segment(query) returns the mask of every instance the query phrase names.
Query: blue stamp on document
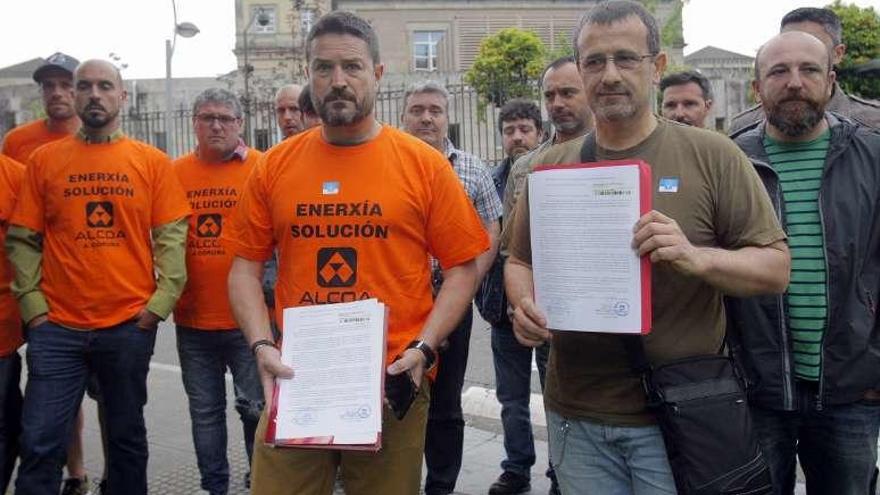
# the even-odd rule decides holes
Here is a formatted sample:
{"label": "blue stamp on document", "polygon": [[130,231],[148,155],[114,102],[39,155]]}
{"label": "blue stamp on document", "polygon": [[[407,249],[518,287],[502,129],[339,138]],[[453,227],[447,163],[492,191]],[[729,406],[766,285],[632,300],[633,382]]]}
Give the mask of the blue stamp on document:
{"label": "blue stamp on document", "polygon": [[630,311],[630,304],[624,301],[617,301],[613,306],[613,311],[615,315],[620,317],[624,317],[628,315]]}
{"label": "blue stamp on document", "polygon": [[679,177],[662,177],[659,179],[658,192],[661,193],[674,193],[678,192],[680,180]]}

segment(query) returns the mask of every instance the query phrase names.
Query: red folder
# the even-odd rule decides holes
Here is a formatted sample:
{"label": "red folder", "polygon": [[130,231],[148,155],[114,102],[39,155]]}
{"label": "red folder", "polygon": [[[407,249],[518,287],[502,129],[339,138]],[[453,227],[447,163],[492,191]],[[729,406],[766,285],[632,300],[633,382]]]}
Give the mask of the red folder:
{"label": "red folder", "polygon": [[[540,165],[534,168],[535,172],[550,170],[630,166],[637,166],[639,170],[639,182],[640,194],[639,198],[640,208],[640,214],[643,215],[650,212],[652,208],[653,189],[652,174],[650,165],[642,160],[616,160],[614,161],[604,161],[574,164],[556,164]],[[640,261],[641,275],[641,334],[647,334],[651,331],[652,323],[651,269],[651,262],[647,256],[643,256]]]}
{"label": "red folder", "polygon": [[[292,439],[276,439],[276,431],[278,399],[280,387],[276,379],[273,390],[272,406],[268,412],[266,432],[264,440],[267,445],[274,447],[344,450],[378,452],[381,448],[382,444],[381,425],[374,442],[370,443],[349,444],[336,442],[334,436],[316,437],[308,437]],[[381,393],[380,402],[384,416],[385,367],[387,351],[387,338],[389,315],[390,308],[386,305],[383,333],[383,340],[386,344],[383,348],[381,380]]]}

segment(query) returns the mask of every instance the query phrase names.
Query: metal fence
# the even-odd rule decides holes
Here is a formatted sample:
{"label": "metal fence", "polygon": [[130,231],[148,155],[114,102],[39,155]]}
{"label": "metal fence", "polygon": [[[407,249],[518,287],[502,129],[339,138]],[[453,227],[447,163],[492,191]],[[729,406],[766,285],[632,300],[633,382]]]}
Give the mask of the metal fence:
{"label": "metal fence", "polygon": [[[476,90],[465,84],[457,83],[445,85],[450,94],[449,105],[449,137],[457,147],[474,154],[490,164],[503,158],[497,120],[498,109],[490,105],[482,109]],[[140,112],[131,109],[123,117],[123,129],[129,135],[164,150],[172,157],[178,157],[194,149],[197,142],[192,127],[192,108],[179,107],[172,112],[169,129],[165,128],[164,111]],[[243,138],[256,149],[266,150],[282,139],[274,114],[274,105],[272,101],[251,102],[249,116],[249,126],[242,127],[249,130]],[[375,106],[376,117],[379,121],[399,127],[403,109],[403,95],[407,86],[401,84],[396,86],[384,86],[377,95]]]}

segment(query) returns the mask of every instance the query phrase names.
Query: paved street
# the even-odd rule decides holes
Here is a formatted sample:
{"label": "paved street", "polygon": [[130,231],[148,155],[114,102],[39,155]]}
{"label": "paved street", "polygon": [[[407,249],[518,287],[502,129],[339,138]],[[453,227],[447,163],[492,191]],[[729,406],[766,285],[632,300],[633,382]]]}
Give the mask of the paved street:
{"label": "paved street", "polygon": [[[150,396],[146,411],[150,448],[150,494],[199,494],[198,473],[193,452],[187,404],[180,377],[173,325],[163,324],[160,328],[149,377]],[[503,456],[502,440],[499,419],[468,415],[466,431],[464,462],[456,493],[467,494],[485,494],[489,486],[500,473],[498,464]],[[481,403],[486,390],[494,390],[494,372],[492,366],[489,332],[485,323],[477,320],[472,333],[471,352],[465,388],[473,387],[478,393],[472,393],[468,409],[480,411],[492,410]],[[230,432],[229,451],[233,476],[233,494],[247,493],[241,485],[245,470],[244,453],[241,430],[235,410],[230,406],[226,412]],[[102,467],[99,435],[94,401],[86,399],[86,463],[91,479],[99,479]],[[537,426],[539,461],[533,472],[533,493],[547,493],[550,484],[543,475],[547,450],[545,429]],[[231,383],[228,379],[227,394],[232,395]],[[539,390],[536,377],[533,390]]]}
{"label": "paved street", "polygon": [[[160,328],[149,377],[150,396],[146,411],[150,448],[149,478],[151,494],[159,495],[180,494],[200,494],[198,474],[192,444],[186,398],[182,386],[175,343],[173,326],[165,323]],[[465,449],[463,466],[456,493],[463,495],[486,494],[489,486],[500,473],[499,463],[503,456],[502,436],[498,414],[500,408],[494,398],[494,376],[490,345],[490,334],[486,324],[477,318],[472,332],[470,355],[463,400],[466,416]],[[233,479],[231,495],[247,494],[241,482],[245,472],[245,459],[241,428],[235,411],[228,400],[227,419],[229,430],[229,454]],[[99,479],[103,463],[94,402],[86,398],[86,463],[90,478]],[[547,461],[546,427],[541,407],[533,407],[538,461],[532,472],[532,494],[546,494],[550,484],[543,474]],[[533,370],[533,392],[540,391],[536,370]],[[232,395],[231,378],[227,382],[227,397]],[[540,404],[540,397],[534,393],[533,404]],[[803,486],[798,486],[797,494],[804,494]]]}

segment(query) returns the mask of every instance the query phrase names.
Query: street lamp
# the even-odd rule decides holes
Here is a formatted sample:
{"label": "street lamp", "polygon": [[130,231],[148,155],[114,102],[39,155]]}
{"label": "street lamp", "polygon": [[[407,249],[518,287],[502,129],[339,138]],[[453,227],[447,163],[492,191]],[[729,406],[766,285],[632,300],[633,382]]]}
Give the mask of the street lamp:
{"label": "street lamp", "polygon": [[250,81],[250,75],[253,70],[249,63],[248,33],[255,21],[259,26],[264,27],[270,23],[271,19],[269,15],[263,7],[258,7],[252,13],[248,22],[243,32],[244,70],[243,76],[244,80],[244,96],[245,118],[245,140],[249,146],[251,143],[251,132],[250,128],[251,122],[251,107],[249,81]]}
{"label": "street lamp", "polygon": [[165,120],[166,146],[166,152],[170,152],[171,134],[172,90],[172,59],[174,52],[176,41],[178,35],[185,38],[192,38],[201,31],[194,24],[187,22],[178,23],[177,18],[177,13],[175,0],[171,0],[173,11],[174,28],[172,38],[165,40],[166,68],[165,98],[166,100],[164,120]]}

